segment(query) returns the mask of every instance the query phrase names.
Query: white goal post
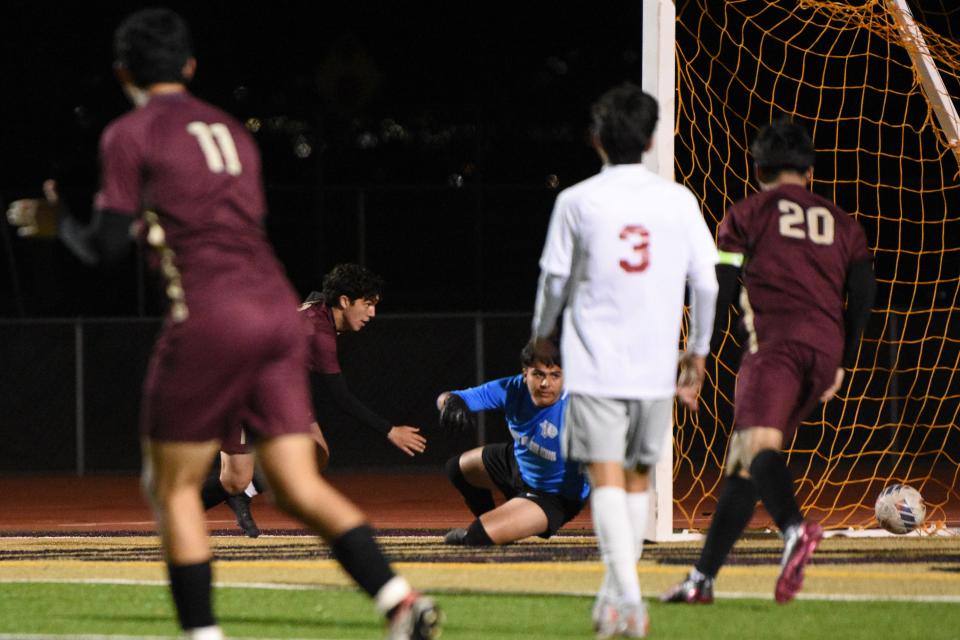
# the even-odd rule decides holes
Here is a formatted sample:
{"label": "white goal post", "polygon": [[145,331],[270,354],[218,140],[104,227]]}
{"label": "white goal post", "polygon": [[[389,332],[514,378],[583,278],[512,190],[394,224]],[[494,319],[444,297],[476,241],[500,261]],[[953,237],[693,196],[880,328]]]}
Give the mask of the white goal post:
{"label": "white goal post", "polygon": [[[642,89],[657,99],[659,107],[659,119],[651,149],[644,155],[643,162],[648,169],[669,180],[674,180],[674,128],[676,93],[675,50],[676,10],[674,0],[643,0],[642,27]],[[645,536],[647,540],[659,541],[676,540],[685,537],[673,531],[673,439],[672,430],[667,433],[663,456],[650,475],[651,481],[650,515]]]}

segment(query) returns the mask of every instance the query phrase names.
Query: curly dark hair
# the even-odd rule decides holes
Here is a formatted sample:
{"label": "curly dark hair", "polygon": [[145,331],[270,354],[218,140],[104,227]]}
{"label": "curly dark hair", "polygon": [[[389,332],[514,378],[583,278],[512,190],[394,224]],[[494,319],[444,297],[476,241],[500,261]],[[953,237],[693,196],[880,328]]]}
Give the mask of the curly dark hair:
{"label": "curly dark hair", "polygon": [[114,35],[114,46],[115,64],[128,69],[135,84],[141,88],[162,82],[183,82],[183,67],[193,55],[189,29],[184,19],[170,9],[154,8],[138,11],[128,16],[116,29]]}
{"label": "curly dark hair", "polygon": [[607,91],[591,107],[592,123],[592,131],[598,138],[611,164],[626,164],[640,162],[642,155],[648,146],[658,119],[658,106],[656,100],[633,83],[626,82]]}
{"label": "curly dark hair", "polygon": [[330,307],[337,307],[341,296],[346,295],[350,301],[360,299],[377,300],[381,299],[384,281],[379,275],[360,265],[351,263],[344,263],[336,266],[324,276],[323,281],[322,297],[325,304]]}
{"label": "curly dark hair", "polygon": [[815,160],[815,151],[811,138],[804,127],[788,119],[780,119],[761,128],[750,147],[751,154],[757,167],[762,172],[764,181],[774,180],[782,171],[793,171],[802,173],[813,167]]}

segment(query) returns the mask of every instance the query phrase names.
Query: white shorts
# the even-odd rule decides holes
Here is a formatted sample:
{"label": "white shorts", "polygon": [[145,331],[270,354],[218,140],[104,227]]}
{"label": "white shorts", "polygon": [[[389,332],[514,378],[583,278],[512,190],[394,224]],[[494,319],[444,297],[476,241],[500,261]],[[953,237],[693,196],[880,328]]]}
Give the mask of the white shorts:
{"label": "white shorts", "polygon": [[659,460],[665,440],[665,435],[672,427],[674,398],[632,400],[607,398],[569,393],[565,410],[562,449],[563,456],[567,459],[582,462],[619,462],[626,468],[655,465]]}

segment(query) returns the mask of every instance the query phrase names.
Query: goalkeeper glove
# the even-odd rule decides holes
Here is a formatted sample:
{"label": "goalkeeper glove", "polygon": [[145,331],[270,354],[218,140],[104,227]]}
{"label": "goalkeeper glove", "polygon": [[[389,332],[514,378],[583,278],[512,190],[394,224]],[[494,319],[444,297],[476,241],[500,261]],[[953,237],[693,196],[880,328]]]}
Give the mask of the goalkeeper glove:
{"label": "goalkeeper glove", "polygon": [[454,432],[464,432],[474,427],[474,416],[467,406],[464,400],[456,394],[450,394],[447,398],[440,412],[440,416],[439,420],[441,428]]}

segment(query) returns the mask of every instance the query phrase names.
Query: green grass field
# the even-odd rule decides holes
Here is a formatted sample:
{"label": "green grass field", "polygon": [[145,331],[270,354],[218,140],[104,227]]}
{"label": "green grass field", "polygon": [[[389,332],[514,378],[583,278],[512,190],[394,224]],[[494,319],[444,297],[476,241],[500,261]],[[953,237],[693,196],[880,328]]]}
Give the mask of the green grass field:
{"label": "green grass field", "polygon": [[[960,605],[953,603],[801,600],[785,606],[758,599],[721,599],[711,606],[650,605],[652,622],[649,637],[676,640],[814,639],[875,640],[895,639],[954,640],[960,637]],[[166,586],[155,585],[32,582],[0,584],[0,638],[11,638],[29,635],[70,637],[83,636],[176,636],[178,631]],[[230,638],[376,639],[382,637],[383,625],[367,599],[354,590],[322,589],[289,590],[222,587],[215,589],[215,604],[221,625]],[[443,638],[451,640],[545,640],[592,637],[589,620],[590,597],[499,594],[439,593],[436,598],[448,616]]]}

